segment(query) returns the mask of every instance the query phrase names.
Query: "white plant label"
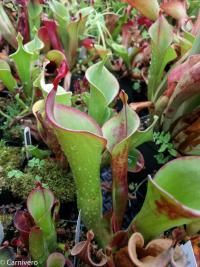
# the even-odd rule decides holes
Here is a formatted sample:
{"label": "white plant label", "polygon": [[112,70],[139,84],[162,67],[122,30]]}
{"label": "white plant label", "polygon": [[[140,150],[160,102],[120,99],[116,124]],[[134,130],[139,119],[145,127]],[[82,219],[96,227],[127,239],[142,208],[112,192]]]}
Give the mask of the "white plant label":
{"label": "white plant label", "polygon": [[187,266],[188,267],[198,267],[195,257],[191,241],[188,241],[188,242],[181,246],[181,247],[186,255],[188,261]]}
{"label": "white plant label", "polygon": [[24,132],[24,141],[26,153],[26,158],[29,159],[30,157],[27,147],[32,144],[31,136],[31,132],[29,127],[25,127]]}

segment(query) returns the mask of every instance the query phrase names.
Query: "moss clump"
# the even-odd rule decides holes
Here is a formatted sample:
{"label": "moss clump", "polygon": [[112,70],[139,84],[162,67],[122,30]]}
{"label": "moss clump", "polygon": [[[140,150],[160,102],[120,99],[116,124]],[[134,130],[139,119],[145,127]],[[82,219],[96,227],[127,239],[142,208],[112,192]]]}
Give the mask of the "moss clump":
{"label": "moss clump", "polygon": [[[21,196],[26,198],[28,194],[33,187],[35,180],[36,182],[36,177],[40,177],[41,178],[41,182],[48,186],[54,193],[57,198],[61,201],[70,201],[74,200],[75,191],[75,187],[73,182],[73,178],[71,174],[62,169],[59,164],[55,162],[56,161],[52,159],[48,159],[46,160],[41,160],[39,167],[37,164],[34,166],[27,166],[27,168],[26,168],[23,176],[19,185],[19,182],[12,182],[12,188],[17,190],[17,188],[22,188]],[[42,161],[43,164],[41,164]]]}
{"label": "moss clump", "polygon": [[19,169],[21,160],[21,149],[16,147],[12,147],[0,146],[0,190],[5,187],[7,182],[6,181],[7,173],[13,170],[14,169]]}
{"label": "moss clump", "polygon": [[4,151],[4,155],[0,162],[1,162],[0,166],[3,171],[1,173],[1,178],[0,187],[9,190],[16,196],[26,199],[28,195],[35,185],[36,179],[40,178],[41,182],[54,192],[55,196],[61,201],[73,201],[75,193],[75,188],[72,175],[61,168],[58,163],[54,160],[50,158],[44,160],[34,159],[30,160],[27,166],[22,172],[19,168],[21,159],[20,158],[20,149],[8,148],[0,148],[0,154],[2,149]]}

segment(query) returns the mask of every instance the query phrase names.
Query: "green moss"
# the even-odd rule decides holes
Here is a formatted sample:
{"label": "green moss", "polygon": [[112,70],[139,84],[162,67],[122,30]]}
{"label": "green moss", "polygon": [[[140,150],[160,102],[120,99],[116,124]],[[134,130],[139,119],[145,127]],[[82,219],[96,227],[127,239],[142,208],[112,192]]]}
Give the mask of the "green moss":
{"label": "green moss", "polygon": [[2,156],[0,160],[0,188],[9,189],[16,196],[26,199],[31,190],[35,187],[36,177],[41,177],[41,182],[45,184],[54,192],[56,197],[61,201],[73,201],[75,193],[75,188],[72,175],[68,173],[64,170],[52,159],[48,159],[40,161],[42,164],[37,165],[32,164],[31,167],[28,165],[22,173],[19,169],[21,160],[20,155],[20,149],[16,148],[4,147],[0,148],[0,152]]}
{"label": "green moss", "polygon": [[21,150],[20,148],[12,147],[0,146],[0,189],[4,188],[6,185],[6,180],[7,174],[8,172],[13,170],[14,169],[19,169],[21,160],[20,154]]}
{"label": "green moss", "polygon": [[21,148],[16,147],[12,147],[0,146],[0,153],[1,157],[0,158],[0,166],[4,167],[4,172],[7,172],[15,168],[19,168],[20,167],[21,159]]}
{"label": "green moss", "polygon": [[[73,178],[71,174],[66,172],[66,170],[63,170],[58,163],[56,163],[54,159],[50,159],[46,160],[43,160],[43,164],[42,167],[38,168],[37,166],[33,167],[28,167],[25,169],[25,173],[23,177],[22,184],[21,186],[24,187],[23,185],[24,181],[27,185],[26,184],[26,189],[29,184],[29,190],[25,190],[30,193],[30,188],[33,188],[33,185],[35,181],[35,177],[37,176],[41,177],[41,182],[45,184],[54,192],[56,197],[61,201],[70,201],[74,200],[75,191],[75,187],[73,182]],[[23,195],[25,198],[27,193]]]}

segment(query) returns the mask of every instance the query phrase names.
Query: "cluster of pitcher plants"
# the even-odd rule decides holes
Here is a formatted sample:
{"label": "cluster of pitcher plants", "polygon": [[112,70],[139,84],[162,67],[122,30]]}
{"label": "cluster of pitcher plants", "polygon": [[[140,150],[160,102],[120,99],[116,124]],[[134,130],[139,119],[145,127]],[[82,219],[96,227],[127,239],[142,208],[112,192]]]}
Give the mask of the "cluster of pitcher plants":
{"label": "cluster of pitcher plants", "polygon": [[[8,55],[0,55],[0,79],[9,93],[22,107],[20,119],[33,114],[32,119],[37,127],[37,132],[40,139],[52,152],[55,158],[66,171],[71,171],[75,182],[77,206],[81,213],[82,221],[87,230],[86,239],[69,248],[58,240],[56,226],[58,221],[60,204],[53,192],[38,181],[26,200],[27,209],[17,211],[14,218],[14,225],[18,231],[18,238],[9,244],[4,239],[3,228],[0,224],[0,261],[6,263],[10,259],[17,267],[23,261],[23,266],[36,265],[40,267],[74,267],[73,257],[79,258],[84,265],[95,267],[144,267],[187,266],[187,259],[179,245],[182,240],[178,234],[171,238],[162,238],[165,231],[185,225],[185,235],[192,236],[200,232],[200,118],[200,13],[194,16],[192,6],[185,0],[135,0],[119,1],[115,4],[102,1],[62,1],[52,0],[46,3],[42,1],[16,0],[15,4],[18,14],[18,22],[11,20],[2,3],[0,3],[0,35],[12,52]],[[128,172],[139,173],[145,166],[145,160],[138,147],[146,142],[153,141],[154,131],[162,131],[170,134],[177,157],[163,166],[155,173],[150,173],[148,177],[147,192],[142,208],[125,230],[123,223],[130,195],[129,191]],[[120,86],[118,79],[120,75],[134,81],[146,82],[146,101],[130,103],[128,95]],[[112,192],[112,208],[105,213],[103,207],[101,172],[103,168],[111,169],[112,177],[112,184],[104,184],[103,189]],[[144,127],[140,116],[142,109],[148,112],[148,125]],[[74,80],[77,74],[82,75],[81,79]],[[29,253],[23,253],[24,247]]]}

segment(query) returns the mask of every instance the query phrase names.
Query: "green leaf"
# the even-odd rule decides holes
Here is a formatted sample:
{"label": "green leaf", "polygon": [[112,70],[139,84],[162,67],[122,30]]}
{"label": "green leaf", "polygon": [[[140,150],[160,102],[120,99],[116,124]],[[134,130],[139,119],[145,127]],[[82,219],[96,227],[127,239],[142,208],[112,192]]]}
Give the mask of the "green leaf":
{"label": "green leaf", "polygon": [[108,60],[109,56],[113,55],[112,54],[111,50],[104,47],[104,46],[97,44],[95,44],[94,47],[96,50],[98,54],[102,60],[102,61],[106,62],[106,65],[109,61]]}
{"label": "green leaf", "polygon": [[163,140],[165,143],[169,143],[171,138],[169,131],[168,133],[163,132],[163,136],[164,134],[163,139]]}
{"label": "green leaf", "polygon": [[40,50],[42,50],[44,48],[44,44],[40,39],[37,34],[35,34],[34,39],[26,44],[24,46],[25,50],[30,53],[33,54],[32,59],[33,60],[35,60],[39,58],[39,54]]}
{"label": "green leaf", "polygon": [[39,3],[39,1],[33,1],[35,2],[29,1],[28,4],[28,16],[29,24],[31,39],[33,39],[35,34],[35,29],[39,29],[40,25],[41,17],[40,18],[43,8],[42,4]]}
{"label": "green leaf", "polygon": [[149,34],[145,29],[143,32],[142,30],[142,35],[143,39],[148,39],[149,38]]}
{"label": "green leaf", "polygon": [[17,35],[15,29],[10,20],[4,9],[3,4],[4,3],[0,3],[0,32],[3,37],[12,47],[17,48],[17,44],[16,37]]}
{"label": "green leaf", "polygon": [[56,93],[53,89],[49,94],[46,101],[46,116],[51,126],[53,127],[63,151],[68,159],[76,184],[78,207],[81,210],[83,221],[87,228],[93,230],[100,244],[104,247],[110,238],[110,230],[105,219],[102,216],[102,200],[100,180],[100,168],[102,153],[106,145],[106,140],[102,137],[102,132],[100,128],[93,119],[86,114],[74,108],[62,105],[54,105],[55,95]]}
{"label": "green leaf", "polygon": [[125,2],[127,2],[135,8],[142,14],[146,17],[152,20],[156,20],[159,14],[159,5],[157,0],[125,0]]}
{"label": "green leaf", "polygon": [[107,120],[109,119],[110,115],[110,110],[108,106],[111,104],[117,95],[119,91],[119,84],[116,78],[104,67],[104,63],[102,62],[98,62],[100,63],[95,64],[88,69],[87,69],[86,73],[86,77],[90,85],[90,94],[91,94],[89,102],[89,110],[88,112],[90,116],[91,116],[101,125]]}
{"label": "green leaf", "polygon": [[53,15],[57,21],[60,27],[64,28],[62,29],[66,28],[67,24],[70,20],[70,16],[69,11],[65,6],[63,3],[53,0],[49,2],[50,9],[52,10],[53,14]]}
{"label": "green leaf", "polygon": [[168,163],[156,173],[154,179],[149,178],[147,194],[142,208],[135,218],[132,223],[140,233],[144,236],[146,241],[150,240],[165,231],[174,227],[192,223],[199,220],[200,216],[200,210],[199,206],[200,196],[200,157],[184,157],[172,161]]}
{"label": "green leaf", "polygon": [[189,53],[189,56],[195,55],[200,53],[200,29],[198,29],[196,36],[191,49]]}
{"label": "green leaf", "polygon": [[15,88],[17,88],[17,83],[13,76],[12,75],[11,70],[9,65],[6,61],[2,60],[0,60],[0,79],[6,87],[10,92],[14,92]]}
{"label": "green leaf", "polygon": [[112,48],[118,56],[122,58],[127,66],[130,67],[130,58],[128,52],[128,50],[123,46],[113,42],[112,41],[111,46]]}
{"label": "green leaf", "polygon": [[160,71],[158,75],[159,80],[161,79],[165,68],[167,64],[175,59],[176,59],[177,55],[174,49],[170,46],[169,46],[166,51],[163,58],[162,65],[160,67]]}
{"label": "green leaf", "polygon": [[[198,78],[200,74],[200,63],[198,62],[192,66],[182,75],[181,79],[176,86],[165,110],[164,111],[164,115],[162,119],[163,125],[163,130],[167,132],[176,120],[181,118],[188,113],[188,114],[193,110],[199,106],[200,86],[200,82]],[[197,100],[198,101],[193,101],[193,100]]]}
{"label": "green leaf", "polygon": [[188,52],[192,47],[192,43],[186,39],[182,37],[179,37],[180,43],[181,52],[181,56],[182,56]]}
{"label": "green leaf", "polygon": [[163,143],[160,147],[158,151],[160,153],[165,152],[167,150],[168,146],[168,144]]}
{"label": "green leaf", "polygon": [[[112,232],[110,228],[110,223],[102,217],[102,197],[100,181],[100,169],[103,151],[107,148],[111,154],[113,169],[113,176],[116,183],[113,187],[113,199],[119,206],[115,205],[115,213],[113,217],[113,228],[115,232],[120,226],[121,215],[123,212],[125,204],[123,201],[119,202],[119,196],[121,196],[119,185],[126,189],[127,183],[126,178],[128,166],[128,159],[129,145],[135,146],[144,142],[152,138],[153,134],[153,129],[156,119],[149,128],[142,132],[138,130],[140,121],[138,116],[127,104],[127,98],[126,94],[122,92],[122,96],[124,107],[120,113],[105,124],[102,129],[99,126],[90,116],[74,108],[62,105],[55,104],[56,91],[52,90],[47,97],[45,108],[47,119],[57,136],[57,139],[69,162],[76,184],[78,203],[78,207],[82,213],[83,221],[87,228],[93,230],[98,241],[101,246],[105,247],[110,240]],[[105,91],[108,103],[111,102],[113,95],[109,92]],[[112,75],[105,69],[102,70],[107,74],[102,76],[105,80]],[[124,190],[123,199],[127,199],[127,194]],[[102,62],[100,63],[101,72],[103,67]],[[116,86],[116,79],[112,83]],[[99,67],[99,62],[95,67]],[[99,86],[102,86],[99,80]],[[110,86],[110,89],[114,87]]]}
{"label": "green leaf", "polygon": [[122,223],[124,214],[126,209],[128,197],[128,183],[127,179],[128,165],[128,156],[129,150],[131,143],[131,139],[134,134],[138,129],[140,124],[140,120],[137,114],[127,105],[128,97],[123,91],[120,95],[123,104],[123,108],[121,112],[117,115],[113,117],[102,126],[103,135],[107,140],[107,148],[111,155],[112,177],[113,181],[112,186],[113,210],[112,224],[115,232],[120,231]]}
{"label": "green leaf", "polygon": [[33,54],[25,50],[25,49],[22,42],[23,40],[23,39],[20,33],[19,33],[17,37],[18,44],[18,48],[16,52],[15,53],[10,55],[10,58],[13,59],[16,65],[17,71],[20,79],[22,83],[24,92],[26,95],[27,96],[31,96],[32,94],[32,87],[31,76],[32,58]]}
{"label": "green leaf", "polygon": [[43,166],[44,168],[45,162],[44,160],[40,160],[39,158],[32,158],[32,159],[28,161],[28,166],[31,168],[38,167],[36,168],[41,169]]}
{"label": "green leaf", "polygon": [[185,30],[184,33],[183,37],[187,40],[193,44],[195,40],[195,36],[191,33]]}
{"label": "green leaf", "polygon": [[29,212],[33,218],[36,224],[42,231],[43,236],[44,240],[46,243],[49,252],[53,252],[56,248],[57,244],[57,238],[56,231],[53,218],[52,217],[52,210],[54,203],[55,199],[53,193],[49,190],[45,188],[39,187],[38,187],[32,191],[29,195],[27,201],[27,207]]}
{"label": "green leaf", "polygon": [[47,267],[63,267],[65,266],[65,262],[66,260],[64,256],[60,253],[55,253],[51,254],[48,258],[47,263]]}
{"label": "green leaf", "polygon": [[35,179],[37,182],[41,182],[42,178],[43,177],[41,177],[37,175],[36,174]]}
{"label": "green leaf", "polygon": [[38,267],[44,267],[49,253],[48,250],[47,245],[45,240],[44,235],[42,231],[39,227],[33,227],[31,230],[29,237],[29,248],[31,256],[33,260],[38,262]]}
{"label": "green leaf", "polygon": [[186,227],[186,231],[189,236],[193,236],[198,234],[199,236],[200,226],[200,220],[198,221],[196,223],[196,221],[192,223],[187,225]]}
{"label": "green leaf", "polygon": [[79,10],[75,17],[76,18],[75,20],[70,22],[65,29],[65,32],[67,29],[67,37],[68,37],[63,43],[69,64],[70,64],[70,68],[71,70],[74,66],[77,60],[77,54],[79,42],[79,36],[81,36],[84,32],[87,19],[88,15],[92,12],[93,12],[93,8],[92,7],[89,7]]}
{"label": "green leaf", "polygon": [[134,82],[133,87],[134,90],[138,91],[140,88],[140,83],[138,82]]}
{"label": "green leaf", "polygon": [[149,32],[149,34],[153,43],[158,45],[158,50],[161,51],[166,51],[166,50],[170,45],[173,39],[173,32],[172,27],[167,21],[164,17],[161,14],[154,24],[150,27]]}
{"label": "green leaf", "polygon": [[154,96],[163,76],[163,73],[165,68],[168,63],[177,57],[175,52],[173,48],[170,47],[171,44],[173,39],[173,31],[171,26],[164,17],[163,15],[160,15],[156,22],[150,27],[149,32],[151,39],[151,46],[152,52],[151,59],[151,63],[149,71],[148,92],[148,98],[151,102],[153,100]]}
{"label": "green leaf", "polygon": [[56,136],[53,130],[53,129],[46,119],[45,110],[45,101],[43,100],[38,100],[33,106],[32,110],[34,115],[36,119],[37,125],[37,129],[40,135],[44,142],[55,155],[56,158],[61,161],[61,165],[67,164],[67,160],[66,160],[64,155],[57,140]]}
{"label": "green leaf", "polygon": [[8,178],[13,178],[13,177],[17,178],[17,179],[22,177],[24,174],[24,173],[19,170],[11,170],[13,171],[9,171],[7,175],[8,175]]}
{"label": "green leaf", "polygon": [[170,156],[166,156],[162,153],[160,153],[154,156],[158,164],[163,164],[167,163],[170,159]]}
{"label": "green leaf", "polygon": [[28,147],[27,145],[27,150],[34,158],[43,159],[49,157],[51,154],[52,153],[48,150],[43,150],[38,148],[37,146],[29,145]]}
{"label": "green leaf", "polygon": [[171,156],[176,157],[177,155],[177,151],[174,149],[169,149],[168,152],[169,152]]}
{"label": "green leaf", "polygon": [[54,0],[50,2],[50,7],[53,12],[53,14],[58,23],[58,30],[60,38],[61,38],[70,67],[70,69],[72,69],[76,62],[77,58],[77,53],[79,41],[79,37],[83,34],[85,27],[86,21],[89,14],[93,11],[93,7],[82,8],[74,17],[76,18],[72,21],[71,21],[69,12],[68,8],[64,6],[65,5],[57,1]]}

